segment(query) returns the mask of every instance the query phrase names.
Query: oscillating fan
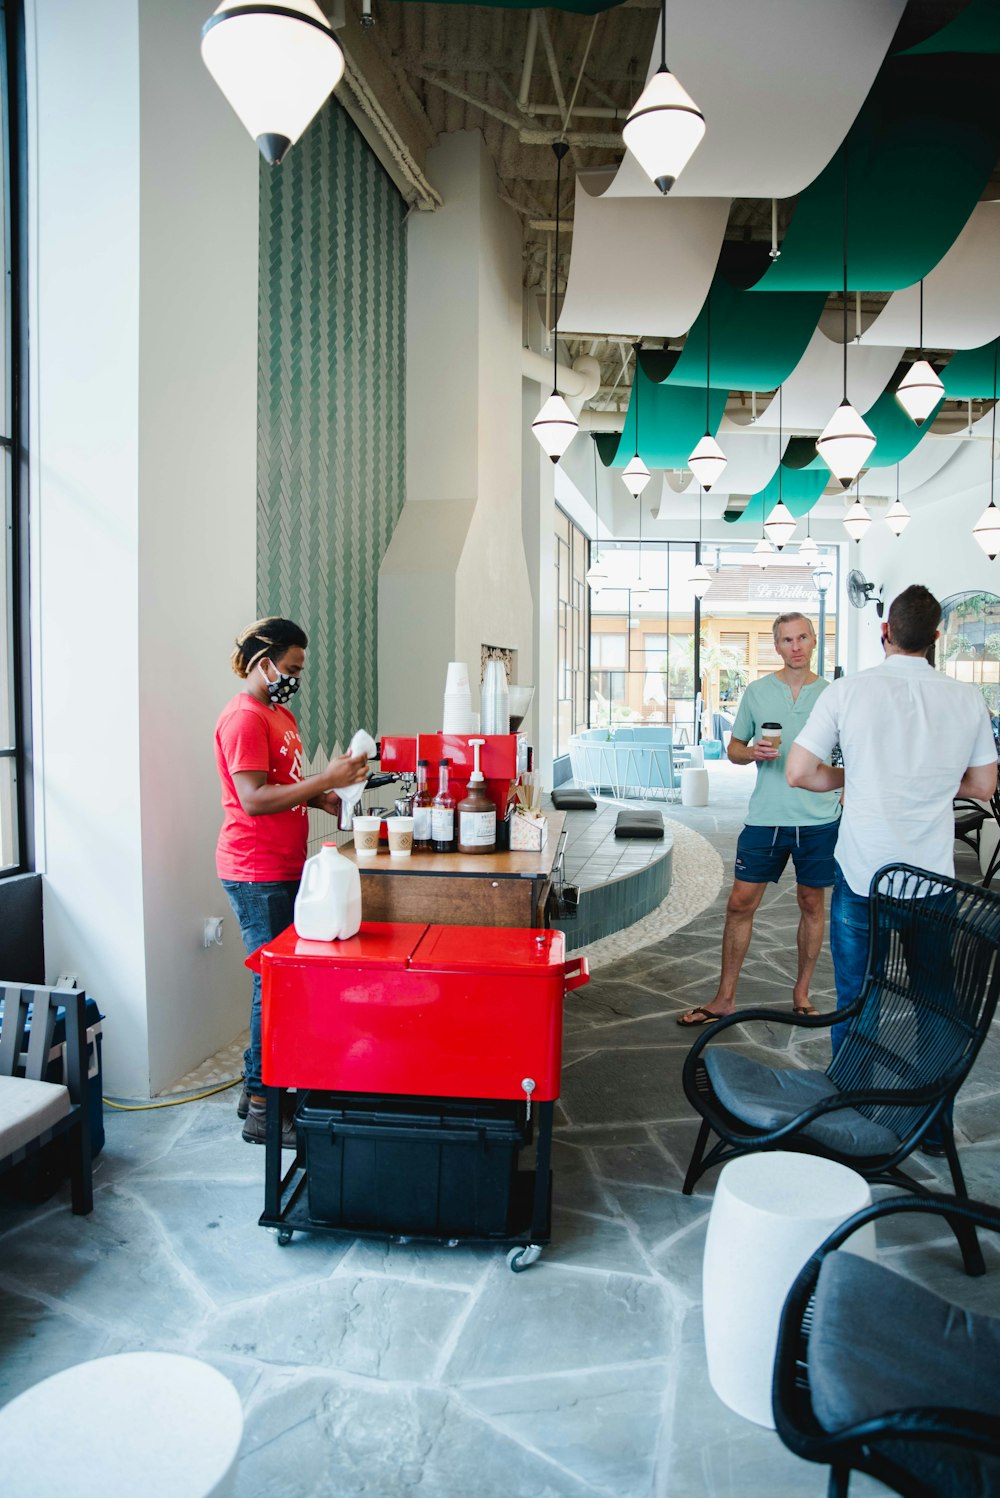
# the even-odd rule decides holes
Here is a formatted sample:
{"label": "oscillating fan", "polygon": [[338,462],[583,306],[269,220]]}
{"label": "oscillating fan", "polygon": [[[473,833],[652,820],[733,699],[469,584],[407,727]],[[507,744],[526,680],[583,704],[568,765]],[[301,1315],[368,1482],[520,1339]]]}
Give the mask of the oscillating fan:
{"label": "oscillating fan", "polygon": [[849,574],[847,584],[849,599],[852,605],[860,609],[870,602],[875,602],[877,616],[881,619],[884,611],[883,594],[883,586],[869,582],[859,570],[853,568]]}

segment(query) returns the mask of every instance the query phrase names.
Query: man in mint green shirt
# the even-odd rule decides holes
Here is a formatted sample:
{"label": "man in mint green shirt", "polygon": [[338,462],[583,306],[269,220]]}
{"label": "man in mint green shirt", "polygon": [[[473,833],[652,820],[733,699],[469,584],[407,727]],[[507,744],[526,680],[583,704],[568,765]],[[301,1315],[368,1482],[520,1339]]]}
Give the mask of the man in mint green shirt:
{"label": "man in mint green shirt", "polygon": [[791,999],[795,1013],[816,1014],[809,1000],[809,985],[822,944],[825,927],[825,889],[834,884],[834,855],[841,809],[839,792],[819,794],[790,787],[785,779],[785,761],[792,744],[805,725],[816,699],[830,684],[810,670],[816,639],[811,622],[801,613],[781,614],[772,625],[775,648],[783,663],[782,669],[749,684],[743,696],[726,753],[735,764],[756,764],[757,776],[745,826],[738,841],[734,882],[727,906],[722,946],[722,967],[717,994],[707,1005],[688,1010],[677,1022],[686,1028],[710,1023],[736,1009],[736,986],[752,934],[753,918],[769,882],[778,882],[790,856],[795,870],[800,917],[797,938],[797,976]]}

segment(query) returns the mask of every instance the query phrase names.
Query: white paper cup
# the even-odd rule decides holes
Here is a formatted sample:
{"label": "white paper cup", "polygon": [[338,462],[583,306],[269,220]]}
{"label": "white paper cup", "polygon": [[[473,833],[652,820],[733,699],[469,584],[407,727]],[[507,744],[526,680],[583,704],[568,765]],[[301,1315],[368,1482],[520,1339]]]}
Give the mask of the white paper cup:
{"label": "white paper cup", "polygon": [[352,822],[355,853],[358,858],[374,857],[378,853],[381,818],[377,816],[363,815],[355,815]]}
{"label": "white paper cup", "polygon": [[410,816],[389,817],[386,822],[390,855],[395,858],[409,857],[412,851],[414,818]]}
{"label": "white paper cup", "polygon": [[449,662],[447,669],[445,691],[449,692],[463,689],[468,690],[470,686],[468,665],[463,662]]}

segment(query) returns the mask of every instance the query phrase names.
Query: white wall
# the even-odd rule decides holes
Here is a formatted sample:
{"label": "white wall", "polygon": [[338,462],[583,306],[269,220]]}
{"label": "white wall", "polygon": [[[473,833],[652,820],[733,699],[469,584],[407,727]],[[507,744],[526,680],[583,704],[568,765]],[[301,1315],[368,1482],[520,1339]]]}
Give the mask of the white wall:
{"label": "white wall", "polygon": [[106,1085],[114,1093],[141,1096],[166,1085],[243,1028],[247,995],[237,932],[230,918],[224,950],[205,952],[200,945],[202,916],[225,912],[212,857],[220,816],[212,747],[213,720],[235,684],[225,665],[233,634],[254,612],[256,390],[257,160],[255,149],[204,72],[198,52],[203,3],[147,0],[28,0],[29,150],[33,676],[39,865],[44,877],[47,973],[74,971],[105,1012]]}

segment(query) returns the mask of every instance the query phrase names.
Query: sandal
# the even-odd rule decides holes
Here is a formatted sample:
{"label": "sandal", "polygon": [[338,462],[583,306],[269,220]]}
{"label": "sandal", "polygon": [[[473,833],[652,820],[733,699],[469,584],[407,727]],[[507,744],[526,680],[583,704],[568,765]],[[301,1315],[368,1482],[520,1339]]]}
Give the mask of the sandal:
{"label": "sandal", "polygon": [[820,1012],[814,1008],[812,1004],[808,1002],[803,1005],[792,1004],[793,1014],[806,1017],[818,1017]]}
{"label": "sandal", "polygon": [[[676,1023],[683,1028],[689,1028],[702,1026],[716,1022],[726,1016],[716,1014],[703,1006],[697,1006],[677,1019]],[[701,1016],[699,1017],[687,1017],[689,1016]]]}

